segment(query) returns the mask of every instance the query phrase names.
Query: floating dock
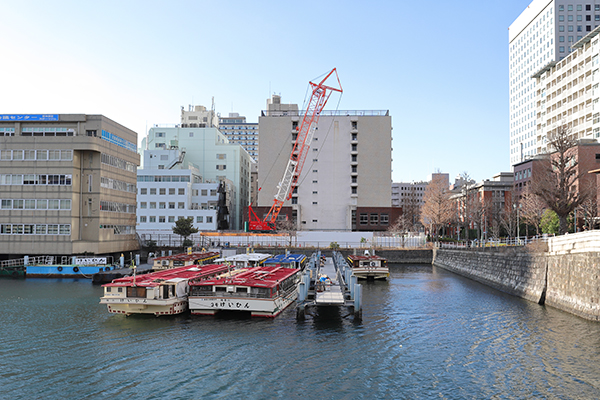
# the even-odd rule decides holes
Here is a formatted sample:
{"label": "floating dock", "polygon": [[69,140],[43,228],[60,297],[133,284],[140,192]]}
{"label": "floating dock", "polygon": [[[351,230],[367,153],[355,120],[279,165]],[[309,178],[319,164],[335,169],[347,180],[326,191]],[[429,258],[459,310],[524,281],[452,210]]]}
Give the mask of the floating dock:
{"label": "floating dock", "polygon": [[299,284],[297,306],[297,319],[303,320],[307,312],[314,307],[345,307],[352,311],[356,320],[362,319],[362,307],[361,303],[362,293],[362,286],[358,284],[356,276],[352,275],[352,271],[340,253],[334,252],[332,257],[322,257],[320,251],[312,255],[302,276]]}

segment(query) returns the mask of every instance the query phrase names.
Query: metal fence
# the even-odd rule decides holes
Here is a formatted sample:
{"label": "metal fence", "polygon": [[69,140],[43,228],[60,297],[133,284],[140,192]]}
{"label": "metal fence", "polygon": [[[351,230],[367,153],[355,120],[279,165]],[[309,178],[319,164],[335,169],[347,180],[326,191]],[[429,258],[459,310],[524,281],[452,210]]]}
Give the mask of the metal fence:
{"label": "metal fence", "polygon": [[[194,234],[187,238],[192,241],[194,247],[204,248],[227,247],[269,247],[328,248],[383,248],[387,249],[402,248],[421,248],[426,246],[426,239],[424,235],[412,236],[374,236],[371,240],[359,241],[336,241],[334,235],[329,241],[317,240],[300,240],[294,235],[290,236],[280,235],[261,235],[257,234],[239,235],[206,236],[201,234]],[[140,241],[143,246],[147,246],[152,240],[157,247],[183,247],[183,239],[180,235],[168,234],[140,234]]]}
{"label": "metal fence", "polygon": [[466,240],[451,242],[436,242],[434,247],[441,248],[467,248],[490,247],[524,246],[531,243],[540,242],[547,242],[549,237],[555,236],[553,235],[544,235],[537,237],[517,237],[492,240]]}

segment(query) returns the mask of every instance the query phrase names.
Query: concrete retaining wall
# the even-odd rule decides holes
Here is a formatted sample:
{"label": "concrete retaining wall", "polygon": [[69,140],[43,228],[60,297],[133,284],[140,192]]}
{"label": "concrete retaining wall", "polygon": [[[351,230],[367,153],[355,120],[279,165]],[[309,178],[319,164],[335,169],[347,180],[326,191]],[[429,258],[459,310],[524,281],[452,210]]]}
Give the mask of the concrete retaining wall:
{"label": "concrete retaining wall", "polygon": [[516,248],[511,251],[490,251],[442,249],[434,249],[434,265],[438,266],[495,288],[501,291],[536,302],[543,300],[546,277],[546,258],[544,254],[534,255]]}
{"label": "concrete retaining wall", "polygon": [[[568,253],[529,252],[523,248],[506,248],[495,251],[474,249],[470,250],[438,249],[434,250],[434,265],[448,270],[508,293],[571,313],[589,320],[600,321],[600,252],[595,251]],[[571,235],[573,240],[577,240],[576,235]]]}

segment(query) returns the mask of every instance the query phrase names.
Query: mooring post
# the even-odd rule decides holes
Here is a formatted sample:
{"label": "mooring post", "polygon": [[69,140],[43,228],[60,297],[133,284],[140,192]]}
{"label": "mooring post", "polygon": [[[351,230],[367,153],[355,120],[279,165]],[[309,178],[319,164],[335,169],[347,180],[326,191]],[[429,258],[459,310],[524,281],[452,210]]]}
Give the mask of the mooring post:
{"label": "mooring post", "polygon": [[355,287],[357,283],[357,279],[356,275],[351,275],[350,280],[350,285],[349,283],[351,299],[354,300],[355,300],[355,292],[356,288]]}
{"label": "mooring post", "polygon": [[304,302],[306,298],[305,289],[306,286],[304,282],[303,281],[298,284],[298,302]]}
{"label": "mooring post", "polygon": [[362,319],[362,285],[360,284],[355,284],[354,293],[354,310],[355,318]]}

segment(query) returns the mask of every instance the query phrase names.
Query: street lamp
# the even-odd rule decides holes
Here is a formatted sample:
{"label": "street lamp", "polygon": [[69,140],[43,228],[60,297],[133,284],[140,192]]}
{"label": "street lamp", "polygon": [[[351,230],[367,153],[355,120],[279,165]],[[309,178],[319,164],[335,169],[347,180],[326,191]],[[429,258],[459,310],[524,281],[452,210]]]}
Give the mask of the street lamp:
{"label": "street lamp", "polygon": [[519,217],[520,217],[519,213],[521,205],[519,204],[513,204],[513,208],[516,209],[517,215],[517,241],[519,240],[520,234],[520,224]]}

